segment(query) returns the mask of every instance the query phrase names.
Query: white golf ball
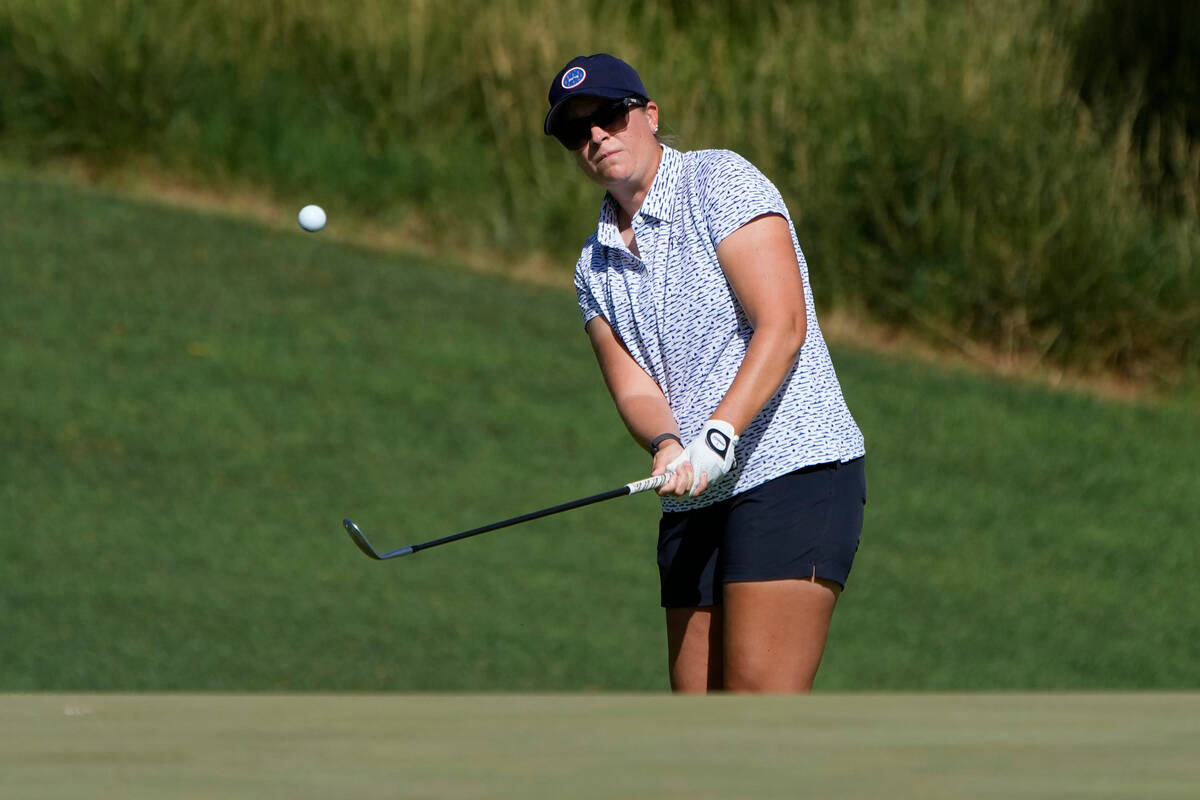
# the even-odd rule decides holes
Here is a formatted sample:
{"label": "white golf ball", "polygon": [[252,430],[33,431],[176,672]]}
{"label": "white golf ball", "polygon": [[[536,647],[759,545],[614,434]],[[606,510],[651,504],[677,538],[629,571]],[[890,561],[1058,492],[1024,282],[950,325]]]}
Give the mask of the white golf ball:
{"label": "white golf ball", "polygon": [[326,225],[326,215],[323,209],[319,206],[310,204],[303,207],[299,213],[298,218],[299,225],[308,232],[315,232],[320,230]]}

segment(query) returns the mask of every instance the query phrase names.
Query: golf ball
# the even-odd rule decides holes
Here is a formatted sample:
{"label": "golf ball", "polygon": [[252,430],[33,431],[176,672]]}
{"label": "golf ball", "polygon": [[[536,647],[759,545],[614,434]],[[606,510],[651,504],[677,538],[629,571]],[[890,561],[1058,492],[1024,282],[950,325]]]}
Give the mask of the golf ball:
{"label": "golf ball", "polygon": [[323,209],[319,206],[310,204],[303,207],[299,213],[298,218],[299,225],[305,230],[311,232],[315,232],[320,230],[326,225],[326,215]]}

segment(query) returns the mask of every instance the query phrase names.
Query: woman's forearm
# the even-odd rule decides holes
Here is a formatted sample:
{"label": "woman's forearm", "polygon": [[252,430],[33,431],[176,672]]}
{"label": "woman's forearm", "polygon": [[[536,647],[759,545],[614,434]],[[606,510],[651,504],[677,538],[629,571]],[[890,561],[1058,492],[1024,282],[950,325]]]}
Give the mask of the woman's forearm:
{"label": "woman's forearm", "polygon": [[739,434],[746,428],[778,390],[794,366],[805,337],[804,317],[800,317],[798,326],[794,321],[782,321],[778,324],[761,327],[754,332],[743,361],[728,391],[711,416],[729,423]]}
{"label": "woman's forearm", "polygon": [[668,433],[679,435],[678,425],[665,398],[660,392],[656,395],[648,393],[614,398],[618,412],[633,438],[645,449],[649,450],[650,442],[661,434]]}

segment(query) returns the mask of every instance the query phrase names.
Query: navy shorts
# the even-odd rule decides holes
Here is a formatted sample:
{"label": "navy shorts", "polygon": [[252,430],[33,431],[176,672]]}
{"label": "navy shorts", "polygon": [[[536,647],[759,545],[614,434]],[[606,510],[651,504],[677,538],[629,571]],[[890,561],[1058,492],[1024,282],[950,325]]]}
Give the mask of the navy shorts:
{"label": "navy shorts", "polygon": [[865,460],[861,457],[844,463],[834,462],[806,467],[772,480],[723,501],[695,510],[664,513],[660,523],[658,554],[662,607],[671,608],[720,605],[725,582],[781,580],[793,578],[830,580],[845,586],[858,547],[866,500]]}

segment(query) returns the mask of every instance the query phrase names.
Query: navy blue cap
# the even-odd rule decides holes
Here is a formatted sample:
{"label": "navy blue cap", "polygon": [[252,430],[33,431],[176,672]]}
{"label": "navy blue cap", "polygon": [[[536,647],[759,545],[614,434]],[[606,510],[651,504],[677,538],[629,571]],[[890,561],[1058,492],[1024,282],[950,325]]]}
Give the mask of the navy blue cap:
{"label": "navy blue cap", "polygon": [[550,135],[557,116],[568,101],[577,96],[590,96],[617,99],[633,96],[648,100],[649,96],[637,72],[626,62],[609,54],[598,53],[590,56],[578,56],[570,60],[555,77],[549,89],[548,98],[551,107],[545,119],[544,132]]}

